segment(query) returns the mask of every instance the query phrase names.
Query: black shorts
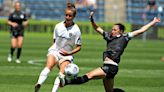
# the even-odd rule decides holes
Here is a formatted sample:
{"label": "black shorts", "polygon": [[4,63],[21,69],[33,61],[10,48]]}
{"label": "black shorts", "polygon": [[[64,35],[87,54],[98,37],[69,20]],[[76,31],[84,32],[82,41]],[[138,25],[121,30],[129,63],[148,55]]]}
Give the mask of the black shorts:
{"label": "black shorts", "polygon": [[109,64],[104,64],[101,68],[106,74],[106,78],[109,79],[113,79],[117,73],[118,71],[118,66]]}
{"label": "black shorts", "polygon": [[11,31],[11,37],[17,38],[19,36],[24,36],[24,31]]}

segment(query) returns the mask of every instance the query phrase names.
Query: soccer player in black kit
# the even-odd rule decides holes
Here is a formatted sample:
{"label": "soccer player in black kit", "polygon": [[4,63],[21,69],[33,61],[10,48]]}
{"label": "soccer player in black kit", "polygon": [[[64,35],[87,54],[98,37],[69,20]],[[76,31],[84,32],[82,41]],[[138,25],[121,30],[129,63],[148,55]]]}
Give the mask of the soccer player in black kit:
{"label": "soccer player in black kit", "polygon": [[[61,86],[72,84],[80,84],[85,83],[92,79],[99,78],[99,79],[103,79],[104,89],[105,87],[105,92],[115,92],[117,91],[113,90],[114,80],[114,78],[118,71],[118,65],[120,61],[120,58],[124,51],[129,41],[134,37],[141,34],[147,30],[149,28],[155,24],[161,21],[160,20],[159,18],[155,18],[150,22],[141,28],[137,30],[129,32],[130,33],[124,33],[125,28],[123,24],[120,23],[116,24],[113,25],[111,32],[107,32],[105,31],[94,22],[93,15],[94,12],[92,12],[91,11],[90,16],[91,23],[96,32],[97,32],[101,35],[102,35],[104,39],[107,43],[107,47],[106,51],[103,52],[103,60],[104,62],[102,66],[89,72],[84,75],[80,77],[78,77],[74,79],[69,79],[65,77],[61,77],[59,78],[61,82]],[[122,92],[124,91],[120,91],[118,92]]]}
{"label": "soccer player in black kit", "polygon": [[24,30],[24,26],[25,28],[28,24],[28,22],[26,14],[22,11],[21,10],[21,4],[20,2],[16,2],[15,5],[15,11],[9,15],[9,18],[7,23],[10,25],[11,41],[11,43],[10,54],[9,54],[7,59],[9,63],[10,62],[11,62],[13,58],[13,55],[16,48],[17,50],[17,56],[15,61],[17,62],[15,63],[21,63],[21,61],[19,59],[21,54],[23,42]]}

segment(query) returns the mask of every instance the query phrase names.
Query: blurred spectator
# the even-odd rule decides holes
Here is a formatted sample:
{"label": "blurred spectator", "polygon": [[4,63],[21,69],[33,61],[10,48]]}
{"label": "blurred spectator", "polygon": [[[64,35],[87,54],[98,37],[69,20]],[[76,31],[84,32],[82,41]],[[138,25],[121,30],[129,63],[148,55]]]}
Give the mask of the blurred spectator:
{"label": "blurred spectator", "polygon": [[2,14],[3,8],[1,4],[0,5],[0,16],[2,16]]}
{"label": "blurred spectator", "polygon": [[[151,21],[154,17],[158,17],[158,9],[156,0],[148,0],[147,3],[147,4],[144,11],[143,16],[142,15],[144,25]],[[144,33],[143,36],[144,39],[148,38],[151,39],[157,38],[157,31],[158,29],[156,24],[155,26],[153,26],[150,30],[152,31],[146,32]]]}
{"label": "blurred spectator", "polygon": [[162,20],[163,13],[164,15],[163,11],[163,7],[161,6],[160,6],[158,8],[158,18],[159,16]]}
{"label": "blurred spectator", "polygon": [[80,8],[84,8],[85,4],[84,6],[85,0],[76,0],[75,5],[75,6],[77,9]]}
{"label": "blurred spectator", "polygon": [[148,6],[146,7],[156,10],[157,9],[156,0],[148,0],[147,4]]}
{"label": "blurred spectator", "polygon": [[156,0],[148,0],[147,4],[144,11],[143,18],[145,20],[151,20],[156,16],[158,16],[158,12],[157,7],[158,9],[156,2]]}
{"label": "blurred spectator", "polygon": [[12,1],[10,0],[4,0],[2,7],[3,7],[2,14],[4,16],[8,16],[10,12],[12,12],[14,10]]}
{"label": "blurred spectator", "polygon": [[90,9],[88,10],[96,10],[97,8],[97,0],[86,0],[85,4],[86,2],[86,7]]}

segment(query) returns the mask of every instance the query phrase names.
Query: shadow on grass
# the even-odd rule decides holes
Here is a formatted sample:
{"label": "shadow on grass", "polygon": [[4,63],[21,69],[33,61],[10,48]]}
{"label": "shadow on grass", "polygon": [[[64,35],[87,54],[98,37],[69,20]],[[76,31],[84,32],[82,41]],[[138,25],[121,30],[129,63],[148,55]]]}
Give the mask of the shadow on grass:
{"label": "shadow on grass", "polygon": [[114,90],[113,88],[114,92],[125,92],[125,91],[119,88],[114,88]]}

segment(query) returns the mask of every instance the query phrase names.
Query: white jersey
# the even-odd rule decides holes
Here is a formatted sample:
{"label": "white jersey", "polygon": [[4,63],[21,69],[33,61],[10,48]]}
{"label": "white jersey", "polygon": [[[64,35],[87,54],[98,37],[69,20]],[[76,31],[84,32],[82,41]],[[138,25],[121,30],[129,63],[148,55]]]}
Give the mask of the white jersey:
{"label": "white jersey", "polygon": [[59,23],[55,26],[53,35],[53,39],[55,39],[55,43],[48,49],[51,50],[58,51],[62,49],[63,49],[69,52],[73,50],[73,48],[77,45],[81,45],[81,40],[80,36],[81,38],[81,33],[79,28],[77,24],[75,24],[70,27],[66,28],[64,24],[64,22],[61,22]]}

